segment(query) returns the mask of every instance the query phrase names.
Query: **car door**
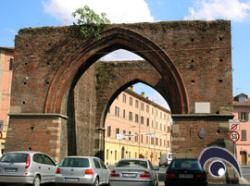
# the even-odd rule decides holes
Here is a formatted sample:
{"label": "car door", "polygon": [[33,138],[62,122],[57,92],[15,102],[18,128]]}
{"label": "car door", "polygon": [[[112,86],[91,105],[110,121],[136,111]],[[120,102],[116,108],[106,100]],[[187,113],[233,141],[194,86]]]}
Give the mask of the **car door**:
{"label": "car door", "polygon": [[32,167],[32,171],[35,175],[39,174],[41,179],[41,181],[42,183],[46,181],[46,169],[43,164],[44,164],[43,155],[39,153],[33,155],[33,159],[34,165]]}
{"label": "car door", "polygon": [[95,170],[98,176],[99,176],[99,181],[101,185],[104,181],[104,179],[102,171],[101,165],[98,159],[97,158],[93,158],[94,166],[95,166]]}
{"label": "car door", "polygon": [[110,171],[109,170],[101,159],[99,159],[101,165],[103,177],[104,179],[104,183],[106,184],[110,183],[109,182]]}
{"label": "car door", "polygon": [[46,167],[47,181],[50,182],[55,182],[55,177],[56,165],[55,163],[48,155],[44,154],[43,155],[44,164]]}

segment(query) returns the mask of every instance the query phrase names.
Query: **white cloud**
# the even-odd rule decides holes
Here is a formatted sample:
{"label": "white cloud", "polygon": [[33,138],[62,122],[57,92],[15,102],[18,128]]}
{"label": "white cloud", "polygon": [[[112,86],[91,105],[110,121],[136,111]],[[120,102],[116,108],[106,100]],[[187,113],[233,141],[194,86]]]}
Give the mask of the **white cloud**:
{"label": "white cloud", "polygon": [[145,22],[152,22],[154,19],[150,12],[148,5],[145,0],[48,0],[43,3],[45,12],[55,17],[64,24],[71,24],[73,21],[72,13],[78,8],[83,7],[87,5],[97,13],[99,14],[103,12],[106,13],[108,19],[113,23],[122,23]]}
{"label": "white cloud", "polygon": [[[43,3],[44,7],[44,11],[49,14],[56,18],[63,24],[72,24],[74,20],[72,14],[77,8],[83,7],[87,5],[97,13],[100,14],[103,12],[106,13],[107,18],[113,23],[123,23],[146,22],[150,22],[154,21],[154,19],[150,12],[148,5],[145,0],[86,0],[48,0]],[[137,60],[141,59],[140,57],[130,53],[126,52],[123,50],[118,50],[102,58],[102,60],[110,61],[119,60]]]}
{"label": "white cloud", "polygon": [[250,9],[250,1],[248,2],[243,2],[239,0],[196,0],[194,4],[194,6],[189,8],[189,15],[184,19],[192,19],[190,20],[197,19],[213,20],[216,19],[227,19],[235,21],[242,21],[249,17]]}

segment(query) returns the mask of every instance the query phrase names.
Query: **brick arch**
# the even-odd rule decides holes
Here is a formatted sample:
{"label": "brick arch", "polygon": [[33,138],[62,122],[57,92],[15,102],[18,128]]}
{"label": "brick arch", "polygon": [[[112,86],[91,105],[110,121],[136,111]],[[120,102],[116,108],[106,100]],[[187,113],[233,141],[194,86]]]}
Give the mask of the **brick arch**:
{"label": "brick arch", "polygon": [[164,94],[161,89],[158,88],[156,84],[157,80],[157,78],[156,76],[153,80],[147,79],[143,79],[143,80],[139,78],[138,79],[134,79],[119,86],[122,80],[116,85],[118,86],[114,86],[114,89],[110,90],[109,88],[109,93],[110,97],[106,100],[104,100],[105,102],[103,105],[103,101],[100,105],[98,109],[102,111],[99,116],[97,114],[97,124],[100,124],[100,128],[104,128],[105,124],[105,121],[108,110],[112,103],[118,95],[129,87],[137,83],[142,83],[147,85],[155,90],[159,93],[161,94],[161,95],[166,101],[167,102],[166,98],[164,98]]}
{"label": "brick arch", "polygon": [[[175,66],[165,52],[156,44],[147,38],[139,34],[128,29],[118,28],[114,28],[104,31],[100,40],[91,39],[87,41],[80,47],[76,50],[73,56],[73,60],[66,61],[60,66],[55,75],[49,88],[45,103],[44,112],[47,113],[60,113],[63,97],[77,81],[80,75],[84,73],[86,69],[98,59],[108,53],[118,49],[124,49],[135,53],[143,58],[151,64],[152,64],[162,77],[162,79],[169,88],[166,92],[172,112],[178,114],[189,112],[189,108],[188,99],[184,84],[180,75]],[[61,52],[59,49],[58,54],[62,53],[67,47],[67,43],[61,47]],[[58,61],[57,55],[54,60]]]}

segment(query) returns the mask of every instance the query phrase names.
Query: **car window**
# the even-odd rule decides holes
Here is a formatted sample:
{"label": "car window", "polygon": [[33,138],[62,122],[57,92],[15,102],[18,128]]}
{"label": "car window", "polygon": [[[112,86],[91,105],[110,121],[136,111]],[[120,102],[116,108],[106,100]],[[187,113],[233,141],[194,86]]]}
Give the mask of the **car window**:
{"label": "car window", "polygon": [[148,168],[147,163],[147,161],[137,160],[122,160],[118,162],[116,166],[117,167],[139,167]]}
{"label": "car window", "polygon": [[43,164],[43,158],[42,154],[34,154],[33,159],[34,162],[38,163]]}
{"label": "car window", "polygon": [[27,156],[27,154],[25,153],[7,153],[3,155],[0,160],[1,162],[5,162],[18,163],[22,163],[26,162]]}
{"label": "car window", "polygon": [[202,170],[202,168],[199,163],[198,160],[194,160],[182,159],[177,159],[179,160],[174,160],[171,165],[170,168],[170,169],[175,170]]}
{"label": "car window", "polygon": [[96,168],[101,168],[101,166],[98,160],[97,159],[93,159],[95,167]]}
{"label": "car window", "polygon": [[66,158],[62,161],[61,166],[62,167],[81,167],[86,168],[90,166],[89,161],[89,159],[87,158],[74,158],[68,157],[70,158]]}
{"label": "car window", "polygon": [[104,169],[108,169],[107,168],[103,161],[101,160],[99,160],[102,168]]}
{"label": "car window", "polygon": [[47,155],[43,154],[42,157],[43,155],[43,160],[44,164],[51,165],[55,165],[54,161],[49,157]]}

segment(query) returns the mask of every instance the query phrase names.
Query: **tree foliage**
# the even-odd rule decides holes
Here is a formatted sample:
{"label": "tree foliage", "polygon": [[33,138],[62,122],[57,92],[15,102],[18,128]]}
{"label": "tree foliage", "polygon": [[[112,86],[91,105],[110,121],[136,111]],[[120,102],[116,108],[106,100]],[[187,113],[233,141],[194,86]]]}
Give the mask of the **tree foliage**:
{"label": "tree foliage", "polygon": [[105,13],[101,13],[101,15],[96,14],[94,11],[87,6],[86,5],[82,8],[80,8],[75,11],[72,15],[77,19],[77,21],[73,23],[73,24],[79,28],[80,34],[81,36],[86,37],[91,37],[93,36],[97,38],[98,39],[100,38],[100,34],[103,30],[106,24],[110,24],[110,21],[106,18],[106,14]]}

